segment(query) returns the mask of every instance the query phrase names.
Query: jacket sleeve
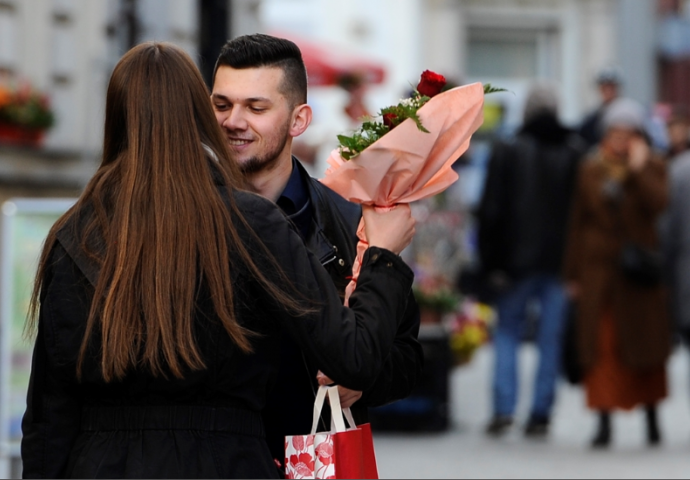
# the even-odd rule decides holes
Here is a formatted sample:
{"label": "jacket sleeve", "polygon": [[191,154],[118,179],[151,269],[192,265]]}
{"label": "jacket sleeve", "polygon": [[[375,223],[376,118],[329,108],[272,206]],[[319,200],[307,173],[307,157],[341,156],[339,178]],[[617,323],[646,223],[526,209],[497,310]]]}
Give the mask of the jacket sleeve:
{"label": "jacket sleeve", "polygon": [[384,363],[383,368],[372,388],[364,392],[358,403],[371,407],[384,405],[408,397],[412,392],[422,371],[424,361],[422,348],[417,339],[420,325],[420,313],[418,305],[412,292],[410,292],[404,318],[395,338],[390,354]]}
{"label": "jacket sleeve", "polygon": [[52,256],[59,259],[47,276],[41,306],[38,332],[34,349],[26,411],[22,421],[23,438],[21,444],[24,478],[64,478],[71,449],[80,430],[81,412],[82,405],[73,376],[60,366],[56,356],[51,354],[53,341],[53,301],[61,297],[65,299],[61,286],[72,286],[68,271],[62,268],[62,262],[72,262],[62,250],[63,255]]}
{"label": "jacket sleeve", "polygon": [[256,233],[263,241],[294,288],[315,305],[314,312],[301,316],[291,316],[277,304],[273,307],[279,320],[311,362],[319,366],[323,373],[340,385],[354,390],[365,391],[372,387],[381,372],[394,344],[399,327],[404,315],[413,280],[413,273],[400,257],[387,250],[371,247],[365,253],[357,288],[350,299],[350,308],[344,307],[330,276],[313,254],[308,251],[298,233],[277,208],[271,205],[252,212],[250,223]]}

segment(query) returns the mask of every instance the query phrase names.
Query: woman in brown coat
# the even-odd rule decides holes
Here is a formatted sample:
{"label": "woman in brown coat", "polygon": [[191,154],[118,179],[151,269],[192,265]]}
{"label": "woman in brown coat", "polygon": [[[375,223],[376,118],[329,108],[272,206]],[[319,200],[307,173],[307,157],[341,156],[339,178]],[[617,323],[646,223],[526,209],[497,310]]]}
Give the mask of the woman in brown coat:
{"label": "woman in brown coat", "polygon": [[[667,202],[666,170],[663,163],[652,156],[649,147],[642,137],[643,115],[639,106],[629,100],[619,100],[610,107],[604,119],[605,135],[599,147],[581,166],[576,193],[566,260],[566,276],[572,296],[576,298],[578,309],[577,338],[580,361],[585,370],[585,382],[588,406],[599,413],[599,429],[591,444],[595,447],[608,447],[611,437],[610,412],[616,409],[629,410],[641,405],[646,407],[647,435],[650,446],[660,442],[656,406],[667,394],[665,365],[670,351],[670,329],[655,253],[658,243],[655,225]],[[622,260],[636,253],[648,262]]]}

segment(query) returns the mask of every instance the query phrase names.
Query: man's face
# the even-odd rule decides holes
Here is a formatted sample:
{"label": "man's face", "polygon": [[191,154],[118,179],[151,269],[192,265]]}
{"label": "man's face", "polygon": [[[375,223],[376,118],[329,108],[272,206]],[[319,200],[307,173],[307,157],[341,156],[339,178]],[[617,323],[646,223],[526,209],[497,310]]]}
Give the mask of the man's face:
{"label": "man's face", "polygon": [[617,98],[619,93],[619,89],[617,84],[607,82],[599,84],[599,90],[602,103],[606,104],[610,103]]}
{"label": "man's face", "polygon": [[293,114],[290,102],[280,90],[283,79],[283,72],[280,68],[268,67],[236,69],[226,66],[220,66],[216,74],[211,99],[217,120],[226,135],[231,155],[243,171],[250,174],[274,168],[287,149],[289,153],[290,127]]}

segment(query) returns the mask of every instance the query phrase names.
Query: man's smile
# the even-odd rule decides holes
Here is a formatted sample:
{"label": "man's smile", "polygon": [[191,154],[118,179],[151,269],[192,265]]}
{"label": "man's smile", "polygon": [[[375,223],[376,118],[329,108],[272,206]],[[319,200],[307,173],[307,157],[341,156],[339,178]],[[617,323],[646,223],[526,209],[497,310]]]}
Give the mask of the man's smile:
{"label": "man's smile", "polygon": [[249,144],[253,142],[253,140],[248,139],[244,139],[228,138],[228,144],[231,146],[244,146]]}

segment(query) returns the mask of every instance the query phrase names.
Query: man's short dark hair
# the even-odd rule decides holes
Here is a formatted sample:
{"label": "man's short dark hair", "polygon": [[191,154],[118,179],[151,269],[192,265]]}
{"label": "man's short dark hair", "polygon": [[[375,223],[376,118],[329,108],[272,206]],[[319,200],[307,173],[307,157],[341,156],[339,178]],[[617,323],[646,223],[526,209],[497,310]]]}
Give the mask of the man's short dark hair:
{"label": "man's short dark hair", "polygon": [[214,69],[214,81],[219,67],[226,66],[236,69],[242,69],[266,67],[274,67],[282,69],[284,74],[281,91],[294,106],[307,103],[307,75],[300,49],[292,41],[263,34],[252,34],[238,37],[227,42],[222,48]]}

